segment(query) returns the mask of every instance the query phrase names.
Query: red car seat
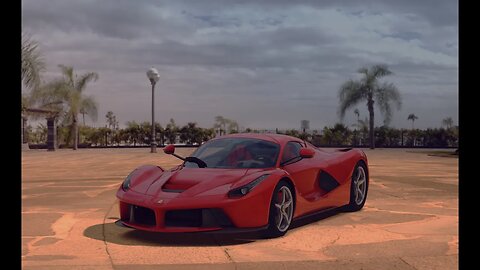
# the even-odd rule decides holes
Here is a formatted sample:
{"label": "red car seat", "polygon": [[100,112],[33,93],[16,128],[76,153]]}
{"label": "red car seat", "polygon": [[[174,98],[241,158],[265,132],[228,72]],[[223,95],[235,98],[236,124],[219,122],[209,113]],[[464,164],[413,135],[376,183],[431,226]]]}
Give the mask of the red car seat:
{"label": "red car seat", "polygon": [[251,154],[246,148],[244,145],[237,145],[233,151],[228,155],[227,159],[227,163],[229,166],[233,166],[237,164],[237,162],[245,160],[253,159]]}

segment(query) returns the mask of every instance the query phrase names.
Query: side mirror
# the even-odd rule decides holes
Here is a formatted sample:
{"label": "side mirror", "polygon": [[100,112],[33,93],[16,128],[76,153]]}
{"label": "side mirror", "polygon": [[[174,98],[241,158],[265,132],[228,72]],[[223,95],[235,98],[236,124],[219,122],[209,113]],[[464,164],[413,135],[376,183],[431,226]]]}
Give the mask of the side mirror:
{"label": "side mirror", "polygon": [[307,148],[301,148],[299,154],[302,158],[312,158],[315,154],[315,150]]}
{"label": "side mirror", "polygon": [[166,148],[165,146],[163,150],[165,154],[174,154],[175,150],[175,146],[173,144],[169,144],[171,145],[167,145]]}

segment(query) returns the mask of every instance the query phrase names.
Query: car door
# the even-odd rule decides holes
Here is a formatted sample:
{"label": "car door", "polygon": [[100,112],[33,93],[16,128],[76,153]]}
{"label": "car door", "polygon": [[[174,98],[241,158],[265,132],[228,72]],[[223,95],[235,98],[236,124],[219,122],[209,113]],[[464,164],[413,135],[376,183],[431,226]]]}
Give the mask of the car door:
{"label": "car door", "polygon": [[314,159],[301,159],[299,153],[301,148],[305,146],[296,141],[291,141],[286,144],[282,153],[281,164],[287,163],[281,167],[288,172],[294,181],[297,194],[297,205],[295,215],[296,216],[323,208],[330,208],[334,203],[325,198],[322,198],[322,194],[319,185],[318,179],[321,169]]}

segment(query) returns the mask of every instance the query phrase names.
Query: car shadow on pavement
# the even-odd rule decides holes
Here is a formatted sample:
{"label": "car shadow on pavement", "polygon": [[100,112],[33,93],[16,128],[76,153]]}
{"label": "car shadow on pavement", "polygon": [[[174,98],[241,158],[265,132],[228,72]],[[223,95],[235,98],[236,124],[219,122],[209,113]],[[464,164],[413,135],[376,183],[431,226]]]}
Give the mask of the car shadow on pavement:
{"label": "car shadow on pavement", "polygon": [[289,230],[293,230],[309,224],[317,222],[330,217],[333,216],[343,213],[342,210],[338,209],[333,209],[331,210],[330,210],[309,215],[293,222],[292,223],[289,229]]}
{"label": "car shadow on pavement", "polygon": [[[205,233],[200,232],[190,233],[164,233],[143,231],[117,226],[114,221],[110,223],[100,224],[91,226],[85,229],[84,236],[94,239],[116,244],[120,245],[143,246],[215,246],[238,245],[245,244],[261,240],[265,240],[261,232],[224,233],[217,233],[213,232]],[[335,209],[331,211],[324,212],[294,221],[289,230],[297,229],[305,225],[313,223],[329,217],[338,213]]]}
{"label": "car shadow on pavement", "polygon": [[94,239],[121,245],[164,246],[213,246],[236,245],[249,243],[262,236],[253,233],[231,233],[225,234],[203,233],[164,233],[143,231],[127,228],[120,227],[113,222],[111,223],[99,224],[91,226],[85,229],[84,236]]}

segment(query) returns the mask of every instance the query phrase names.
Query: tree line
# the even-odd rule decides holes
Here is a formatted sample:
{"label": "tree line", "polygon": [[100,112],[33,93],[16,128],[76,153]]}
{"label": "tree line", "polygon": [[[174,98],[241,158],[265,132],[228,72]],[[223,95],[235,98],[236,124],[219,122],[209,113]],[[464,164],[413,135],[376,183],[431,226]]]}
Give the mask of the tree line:
{"label": "tree line", "polygon": [[[422,147],[435,148],[458,147],[458,126],[446,128],[410,129],[399,129],[385,126],[375,127],[373,133],[376,147]],[[305,134],[289,134],[306,139],[316,146],[344,147],[370,147],[370,137],[368,128],[358,129],[351,129],[342,124],[338,123],[331,127],[325,127],[320,135],[315,132],[311,135]]]}
{"label": "tree line", "polygon": [[[386,126],[374,128],[374,134],[377,147],[424,147],[435,148],[458,147],[458,126],[450,126],[438,128],[418,129],[399,129]],[[114,147],[118,146],[131,147],[150,146],[151,122],[141,122],[129,121],[124,129],[117,126],[96,127],[80,126],[78,135],[80,147]],[[294,129],[283,131],[276,131],[276,133],[290,135],[307,141],[319,147],[369,147],[369,131],[368,127],[352,129],[340,122],[331,127],[324,127],[321,131],[317,130],[307,133]],[[155,125],[157,135],[156,140],[159,145],[174,144],[199,145],[215,137],[219,132],[218,128],[201,128],[194,121],[179,127],[172,118],[169,123],[164,127],[157,123]],[[41,124],[35,129],[28,127],[29,141],[33,144],[45,144],[47,132],[45,125]],[[69,128],[65,126],[59,126],[57,130],[60,147],[68,147],[71,141]],[[234,129],[221,135],[246,132],[253,133],[262,133],[266,131],[248,128],[241,131]]]}

